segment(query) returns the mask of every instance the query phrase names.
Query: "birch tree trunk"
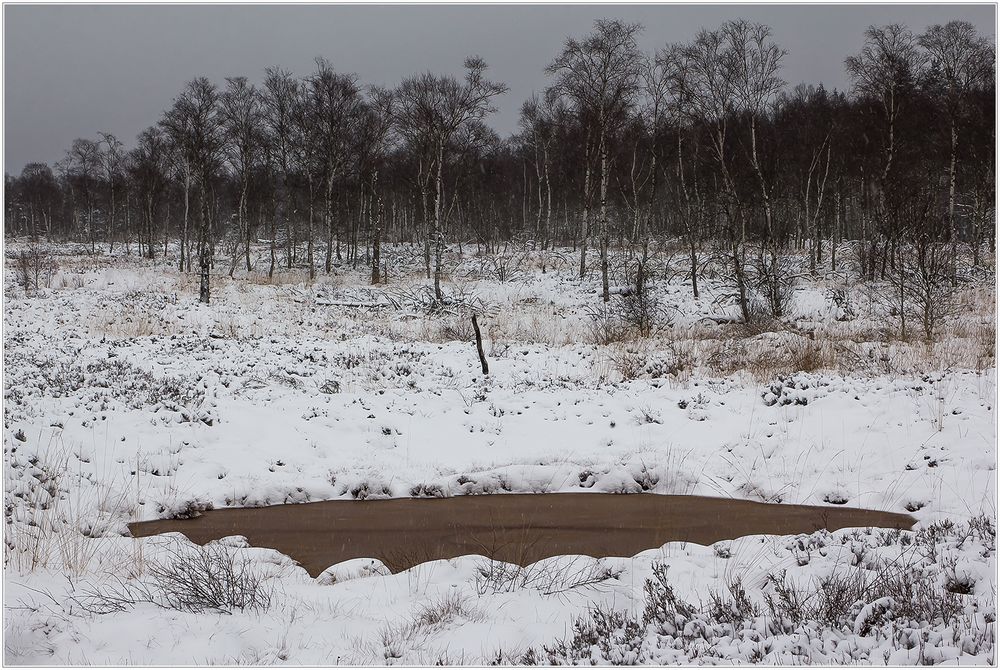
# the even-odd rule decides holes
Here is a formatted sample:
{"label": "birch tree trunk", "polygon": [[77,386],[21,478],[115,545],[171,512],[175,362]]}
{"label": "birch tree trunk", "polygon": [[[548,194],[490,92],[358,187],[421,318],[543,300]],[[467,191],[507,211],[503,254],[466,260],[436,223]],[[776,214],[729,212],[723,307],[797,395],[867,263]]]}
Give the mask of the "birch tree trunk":
{"label": "birch tree trunk", "polygon": [[[190,182],[190,168],[185,166],[184,193],[184,209],[180,250],[180,259],[179,270],[183,272],[185,263],[185,253],[188,242],[189,218]],[[188,258],[188,271],[190,271],[190,258]]]}
{"label": "birch tree trunk", "polygon": [[952,115],[950,126],[950,154],[949,177],[949,201],[948,208],[949,232],[951,251],[950,273],[952,286],[957,288],[958,238],[955,214],[955,197],[956,181],[957,147],[958,135],[954,115]]}
{"label": "birch tree trunk", "polygon": [[243,185],[241,196],[241,201],[242,215],[245,221],[246,243],[245,251],[246,269],[248,274],[252,271],[251,256],[252,228],[248,214],[248,199],[249,181],[245,179]]}
{"label": "birch tree trunk", "polygon": [[603,130],[600,139],[601,169],[601,187],[600,244],[603,301],[606,303],[610,301],[608,270],[608,258],[609,230],[607,216],[607,188],[608,180],[607,149]]}
{"label": "birch tree trunk", "polygon": [[163,254],[165,260],[168,254],[169,236],[170,206],[170,199],[166,198],[166,209],[163,227],[163,238],[164,242],[163,249]]}
{"label": "birch tree trunk", "polygon": [[332,200],[333,182],[333,177],[330,173],[326,182],[324,216],[326,222],[327,240],[325,259],[325,273],[330,274],[332,267],[333,240],[334,230],[334,221]]}
{"label": "birch tree trunk", "polygon": [[[246,198],[246,187],[244,181],[241,192],[237,210],[237,221],[238,233],[236,241],[234,245],[233,254],[229,272],[230,279],[234,276],[235,270],[240,252],[241,240],[244,236],[244,228],[245,222],[244,209],[244,205]],[[247,247],[247,272],[249,273],[250,269],[249,256],[249,234],[246,235]]]}
{"label": "birch tree trunk", "polygon": [[590,145],[589,137],[585,149],[585,160],[586,164],[583,200],[583,208],[580,232],[580,257],[579,276],[581,280],[585,278],[586,272],[586,260],[587,246],[589,231],[588,226],[589,222],[590,204],[591,176]]}
{"label": "birch tree trunk", "polygon": [[[372,252],[371,257],[371,283],[375,285],[379,283],[380,277],[381,226],[382,222],[383,208],[381,198],[378,198],[377,210],[370,223],[371,233]],[[374,171],[372,179],[372,186],[371,188],[374,199],[377,186],[378,172]]]}
{"label": "birch tree trunk", "polygon": [[435,231],[435,253],[434,286],[436,299],[440,301],[443,297],[440,286],[442,271],[442,260],[444,243],[443,230],[443,223],[441,218],[442,210],[443,182],[443,155],[444,149],[443,140],[439,140],[437,155],[436,186],[434,221]]}
{"label": "birch tree trunk", "polygon": [[148,245],[148,258],[152,259],[154,256],[154,243],[155,239],[154,230],[154,222],[153,199],[152,193],[148,193],[146,199],[146,215],[149,233]]}
{"label": "birch tree trunk", "polygon": [[114,184],[114,180],[110,179],[110,206],[109,229],[109,254],[113,253],[115,237],[115,224],[116,202]]}
{"label": "birch tree trunk", "polygon": [[204,176],[202,176],[200,190],[200,197],[199,246],[200,286],[199,301],[206,304],[210,303],[210,256],[208,240],[208,226],[209,214],[208,191]]}
{"label": "birch tree trunk", "polygon": [[686,234],[689,248],[690,272],[693,295],[695,299],[699,298],[697,275],[698,264],[697,251],[697,232],[695,218],[695,211],[687,184],[683,164],[683,146],[682,135],[678,126],[677,154],[678,158],[677,167],[677,175],[685,205],[684,210],[684,227]]}
{"label": "birch tree trunk", "polygon": [[426,278],[431,280],[431,251],[432,225],[429,217],[428,208],[428,200],[429,166],[426,173],[424,167],[424,157],[421,157],[418,166],[418,179],[421,197],[421,202],[422,220],[424,231],[424,258]]}
{"label": "birch tree trunk", "polygon": [[823,176],[817,187],[817,200],[812,222],[812,231],[815,249],[814,260],[812,264],[814,271],[816,265],[822,262],[822,239],[819,228],[819,220],[825,195],[827,181],[829,174],[830,162],[832,146],[828,144],[827,149],[827,154]]}
{"label": "birch tree trunk", "polygon": [[830,251],[831,263],[831,270],[836,272],[836,268],[837,261],[836,256],[841,234],[841,196],[839,184],[835,192],[835,201],[834,205],[835,209],[834,225],[833,238]]}
{"label": "birch tree trunk", "polygon": [[550,172],[549,157],[548,147],[546,146],[544,150],[544,173],[546,185],[546,195],[547,201],[546,206],[545,227],[543,237],[542,249],[546,250],[551,232],[552,202],[552,188]]}
{"label": "birch tree trunk", "polygon": [[315,280],[314,253],[314,202],[315,198],[314,189],[314,181],[312,175],[310,175],[308,181],[309,206],[307,234],[307,261],[309,268],[309,276],[310,280]]}

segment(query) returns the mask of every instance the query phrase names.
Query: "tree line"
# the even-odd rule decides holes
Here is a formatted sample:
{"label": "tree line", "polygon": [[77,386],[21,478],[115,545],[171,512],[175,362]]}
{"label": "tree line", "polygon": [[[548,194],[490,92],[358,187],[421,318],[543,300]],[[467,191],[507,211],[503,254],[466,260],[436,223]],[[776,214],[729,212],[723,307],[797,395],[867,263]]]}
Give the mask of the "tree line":
{"label": "tree line", "polygon": [[[787,53],[775,42],[768,26],[738,19],[700,32],[691,40],[644,53],[637,44],[642,25],[598,19],[589,35],[567,38],[546,69],[549,85],[522,103],[517,133],[502,139],[487,123],[507,85],[490,79],[486,62],[474,56],[465,60],[463,77],[426,72],[406,78],[394,88],[367,86],[321,57],[305,77],[277,67],[266,68],[261,85],[233,76],[222,87],[202,77],[191,80],[157,122],[140,133],[130,151],[111,132],[76,140],[57,164],[29,163],[18,176],[5,175],[7,235],[75,241],[156,257],[174,254],[180,269],[202,273],[201,300],[209,301],[211,267],[277,270],[305,266],[311,278],[339,263],[368,264],[372,283],[383,281],[382,243],[422,244],[424,268],[440,300],[445,244],[472,241],[491,253],[513,240],[540,251],[571,246],[579,254],[578,275],[600,271],[604,301],[609,300],[609,256],[621,250],[644,259],[651,240],[670,240],[683,251],[693,293],[707,258],[722,263],[744,320],[761,307],[780,317],[788,287],[787,252],[808,252],[809,270],[840,267],[865,280],[917,272],[953,286],[963,277],[960,258],[977,268],[994,252],[995,49],[967,22],[955,21],[916,34],[902,24],[869,27],[861,50],[843,61],[852,85],[845,93],[803,83],[790,89],[780,76]],[[258,262],[251,250],[266,240],[271,250]],[[599,268],[588,268],[595,247]]]}

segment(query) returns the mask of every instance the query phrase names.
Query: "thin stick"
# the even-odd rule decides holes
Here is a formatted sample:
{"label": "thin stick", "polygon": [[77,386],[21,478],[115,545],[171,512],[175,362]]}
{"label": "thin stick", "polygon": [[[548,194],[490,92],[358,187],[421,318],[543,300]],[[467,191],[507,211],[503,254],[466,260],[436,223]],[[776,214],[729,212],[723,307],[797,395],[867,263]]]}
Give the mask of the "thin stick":
{"label": "thin stick", "polygon": [[472,322],[475,333],[477,349],[482,368],[482,372],[485,376],[489,374],[489,367],[484,353],[480,328],[475,314],[472,314]]}

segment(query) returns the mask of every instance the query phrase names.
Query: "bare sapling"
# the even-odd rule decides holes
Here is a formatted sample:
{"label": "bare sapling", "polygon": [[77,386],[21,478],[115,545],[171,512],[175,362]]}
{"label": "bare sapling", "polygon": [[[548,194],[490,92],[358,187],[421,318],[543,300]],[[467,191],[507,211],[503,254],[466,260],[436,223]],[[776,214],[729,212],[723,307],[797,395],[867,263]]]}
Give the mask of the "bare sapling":
{"label": "bare sapling", "polygon": [[489,369],[487,360],[483,349],[481,331],[478,323],[476,314],[472,313],[472,324],[474,329],[478,354],[481,365],[482,372],[485,376],[489,374]]}

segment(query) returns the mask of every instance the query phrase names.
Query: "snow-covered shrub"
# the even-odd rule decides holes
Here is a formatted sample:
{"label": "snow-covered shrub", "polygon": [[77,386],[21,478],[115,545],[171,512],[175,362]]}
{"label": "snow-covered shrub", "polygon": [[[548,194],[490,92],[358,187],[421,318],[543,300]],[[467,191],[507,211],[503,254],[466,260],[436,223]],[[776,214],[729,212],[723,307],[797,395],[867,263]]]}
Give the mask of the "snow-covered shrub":
{"label": "snow-covered shrub", "polygon": [[474,267],[470,269],[469,275],[493,280],[502,283],[525,280],[526,270],[531,259],[531,254],[522,248],[506,245],[503,249],[490,253],[485,254],[474,261]]}
{"label": "snow-covered shrub", "polygon": [[647,356],[644,352],[631,347],[619,347],[608,350],[608,357],[614,368],[621,376],[622,380],[627,381],[637,379],[644,370],[647,362]]}
{"label": "snow-covered shrub", "polygon": [[855,309],[851,292],[847,287],[834,287],[829,289],[826,293],[827,298],[833,303],[835,310],[835,319],[840,322],[849,321],[855,319],[857,315]]}
{"label": "snow-covered shrub", "polygon": [[606,345],[621,341],[627,336],[628,329],[617,310],[609,302],[585,306],[585,311],[590,320],[589,327],[590,338],[593,343],[601,345]]}
{"label": "snow-covered shrub", "polygon": [[[574,623],[572,639],[541,646],[543,651],[529,650],[523,655],[524,663],[581,664],[646,662],[656,664],[739,662],[774,664],[794,663],[849,664],[936,664],[944,661],[982,663],[992,660],[995,641],[995,597],[992,592],[977,595],[976,576],[991,571],[978,560],[995,553],[995,525],[985,514],[962,525],[935,523],[916,533],[862,530],[839,536],[855,555],[853,566],[837,560],[830,571],[796,581],[787,570],[770,576],[763,587],[763,607],[737,579],[728,583],[728,594],[711,593],[708,605],[695,605],[678,596],[668,578],[668,566],[654,562],[653,576],[645,581],[646,605],[640,625],[625,612],[594,610]],[[817,533],[829,539],[828,531]]]}
{"label": "snow-covered shrub", "polygon": [[475,335],[474,329],[471,320],[472,312],[465,309],[459,309],[457,314],[448,318],[442,326],[441,331],[442,338],[449,341],[461,341],[463,342],[474,341]]}
{"label": "snow-covered shrub", "polygon": [[372,558],[358,558],[347,560],[332,566],[323,571],[316,579],[316,584],[327,585],[337,584],[357,579],[361,579],[376,576],[387,576],[391,574],[389,570],[381,560]]}
{"label": "snow-covered shrub", "polygon": [[595,665],[599,664],[622,665],[637,665],[647,661],[642,649],[643,631],[638,621],[626,612],[595,607],[585,616],[578,617],[573,624],[573,636],[567,641],[562,639],[551,646],[543,646],[544,653],[551,664]]}
{"label": "snow-covered shrub", "polygon": [[761,613],[760,607],[750,599],[740,579],[736,577],[727,583],[728,595],[714,591],[710,592],[711,603],[709,613],[713,619],[723,622],[735,623],[759,617]]}
{"label": "snow-covered shrub", "polygon": [[651,285],[653,274],[650,268],[645,264],[639,263],[636,269],[633,283],[629,290],[621,292],[617,297],[616,306],[622,321],[635,331],[640,336],[647,337],[652,335],[663,327],[667,322],[667,311],[665,307]]}
{"label": "snow-covered shrub", "polygon": [[960,597],[940,584],[936,573],[925,572],[919,565],[898,565],[880,558],[874,562],[869,569],[859,566],[839,570],[805,585],[795,584],[784,571],[772,577],[774,595],[766,594],[768,609],[774,617],[798,624],[814,620],[833,628],[856,628],[864,624],[861,633],[871,629],[871,605],[877,602],[882,622],[897,619],[935,625],[946,625],[962,614],[963,606]]}
{"label": "snow-covered shrub", "polygon": [[50,287],[52,277],[58,269],[58,264],[48,252],[36,246],[31,246],[19,251],[14,258],[14,266],[18,284],[24,289],[25,293],[33,293],[42,288]]}
{"label": "snow-covered shrub", "polygon": [[610,302],[585,307],[585,311],[590,320],[590,330],[591,340],[596,344],[606,345],[638,337],[649,337],[657,333],[667,324],[666,309],[658,296],[650,286],[651,274],[645,267],[640,264],[634,285],[616,290]]}
{"label": "snow-covered shrub", "polygon": [[437,484],[429,484],[419,483],[410,488],[409,494],[411,497],[420,498],[442,498],[447,496],[443,488]]}
{"label": "snow-covered shrub", "polygon": [[378,480],[365,480],[345,488],[344,493],[350,493],[351,497],[358,500],[388,498],[392,496],[392,490],[389,485],[382,481]]}
{"label": "snow-covered shrub", "polygon": [[73,598],[83,610],[100,614],[127,611],[142,603],[150,603],[164,608],[193,613],[212,612],[231,614],[236,611],[263,612],[270,606],[273,590],[266,578],[253,569],[250,562],[240,550],[234,550],[219,544],[203,546],[177,544],[167,547],[165,558],[147,561],[147,576],[133,581],[119,580],[114,586],[84,590]]}
{"label": "snow-covered shrub", "polygon": [[791,304],[791,299],[795,289],[795,281],[798,270],[797,260],[787,256],[776,256],[772,257],[768,254],[761,253],[753,264],[751,270],[751,279],[754,289],[761,298],[770,316],[774,318],[780,318],[786,315]]}
{"label": "snow-covered shrub", "polygon": [[680,598],[676,595],[668,579],[669,565],[658,563],[652,566],[653,578],[645,581],[643,589],[646,596],[646,603],[643,615],[643,624],[648,625],[653,624],[656,629],[666,634],[675,634],[679,627],[683,630],[683,623],[692,617],[696,610],[694,606]]}
{"label": "snow-covered shrub", "polygon": [[[509,593],[524,589],[536,590],[545,595],[562,593],[576,589],[597,587],[603,582],[617,577],[621,572],[608,567],[604,562],[587,557],[566,557],[562,556],[538,561],[525,566],[491,559],[481,562],[478,566],[475,580],[476,590],[479,595],[491,593]],[[523,547],[526,552],[531,547]]]}

